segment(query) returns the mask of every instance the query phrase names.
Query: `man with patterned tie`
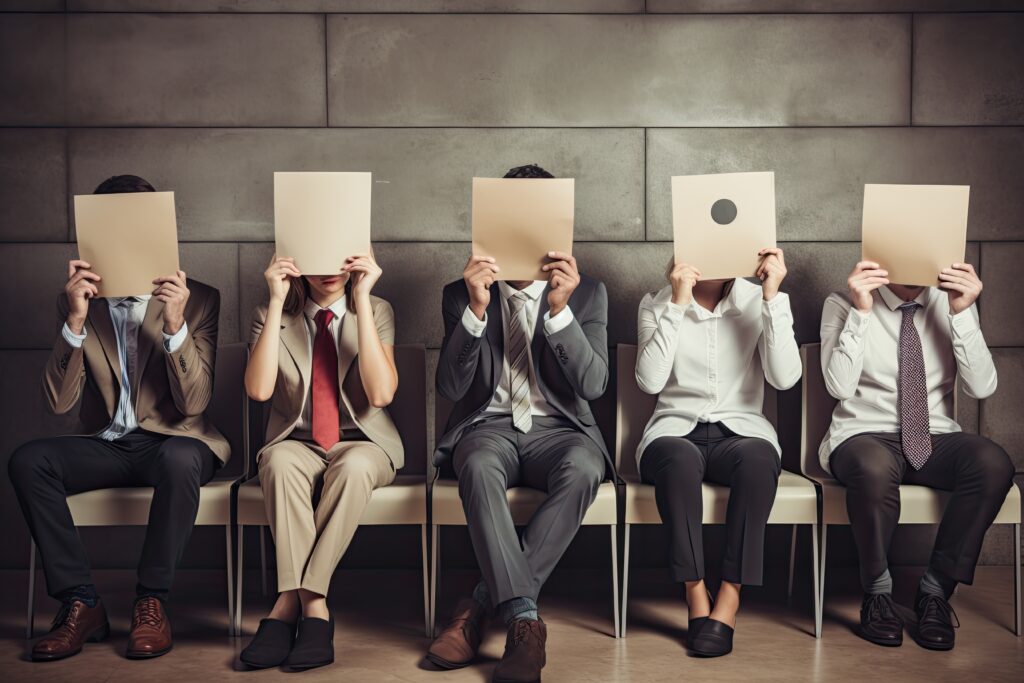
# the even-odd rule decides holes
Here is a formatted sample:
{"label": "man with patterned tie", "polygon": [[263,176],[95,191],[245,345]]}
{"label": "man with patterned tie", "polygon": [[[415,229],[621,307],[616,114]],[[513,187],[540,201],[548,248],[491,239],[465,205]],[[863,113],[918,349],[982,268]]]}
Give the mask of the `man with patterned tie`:
{"label": "man with patterned tie", "polygon": [[1013,483],[1014,466],[1003,448],[982,436],[964,433],[952,417],[957,379],[969,396],[983,400],[996,390],[996,371],[981,330],[975,304],[983,285],[971,264],[955,263],[938,273],[938,288],[890,284],[887,271],[872,261],[858,263],[848,280],[848,292],[832,294],[824,304],[821,327],[822,366],[828,391],[839,401],[820,451],[821,464],[846,486],[848,513],[859,556],[860,574],[864,592],[859,633],[866,639],[879,645],[900,646],[903,626],[891,600],[892,582],[886,557],[900,514],[900,483],[926,486],[952,492],[938,531],[928,568],[919,584],[914,605],[918,621],[915,638],[922,647],[944,651],[953,648],[955,615],[948,601],[957,583],[971,583],[985,534]]}
{"label": "man with patterned tie", "polygon": [[[97,297],[101,273],[93,272],[89,263],[73,259],[68,265],[68,280],[57,304],[60,331],[44,372],[43,389],[52,410],[61,415],[79,407],[80,435],[39,439],[21,446],[9,460],[10,477],[32,535],[40,551],[49,594],[63,603],[50,631],[33,645],[32,660],[56,660],[79,653],[84,643],[103,639],[110,632],[106,612],[91,578],[88,558],[65,499],[67,495],[109,487],[154,487],[148,526],[140,560],[127,657],[141,659],[163,655],[173,647],[171,629],[164,610],[177,565],[190,536],[198,510],[199,490],[230,455],[229,444],[204,415],[211,397],[218,330],[219,292],[180,272],[155,279],[151,296],[108,298]],[[108,178],[94,192],[98,194],[155,191],[146,180],[130,174]]]}
{"label": "man with patterned tie", "polygon": [[[500,281],[500,266],[493,258],[474,256],[469,261],[461,279],[445,287],[442,303],[445,331],[436,377],[437,392],[455,405],[433,458],[443,474],[456,475],[474,549],[483,577],[472,594],[457,605],[452,621],[430,647],[427,658],[444,669],[468,665],[476,654],[487,616],[493,611],[508,627],[505,653],[494,673],[494,681],[538,681],[545,656],[546,628],[536,605],[538,592],[577,531],[611,462],[588,403],[604,393],[608,378],[607,341],[607,297],[604,285],[579,274],[573,256],[552,251],[544,270],[551,275],[549,281]],[[546,491],[547,497],[518,538],[506,498],[507,488],[524,485]],[[511,169],[506,178],[553,177],[535,165]]]}

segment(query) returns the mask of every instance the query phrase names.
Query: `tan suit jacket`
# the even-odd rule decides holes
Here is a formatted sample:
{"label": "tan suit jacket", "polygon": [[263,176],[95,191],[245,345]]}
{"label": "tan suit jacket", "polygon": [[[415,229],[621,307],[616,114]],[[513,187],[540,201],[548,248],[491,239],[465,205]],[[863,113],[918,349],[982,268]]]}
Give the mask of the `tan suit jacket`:
{"label": "tan suit jacket", "polygon": [[[154,298],[149,301],[143,324],[139,330],[137,371],[132,391],[138,428],[160,434],[191,437],[203,441],[223,464],[230,456],[230,446],[204,414],[212,395],[218,330],[219,291],[189,278],[189,296],[184,316],[189,332],[178,351],[167,353],[163,347],[162,320],[163,303]],[[75,349],[59,334],[43,374],[43,389],[52,410],[57,414],[69,413],[80,401],[79,417],[83,435],[95,435],[107,428],[115,416],[120,388],[120,367],[116,338],[106,298],[91,299],[85,327],[87,337],[81,347]],[[66,296],[62,293],[57,300],[58,325],[63,327],[68,311]]]}
{"label": "tan suit jacket", "polygon": [[[309,390],[311,379],[311,366],[310,343],[304,315],[301,311],[296,315],[283,314],[281,326],[278,375],[272,399],[265,444],[258,453],[257,458],[269,447],[288,437],[300,415]],[[378,408],[371,405],[363,389],[358,364],[355,360],[358,352],[357,314],[346,310],[338,340],[338,366],[341,408],[367,438],[382,448],[390,459],[396,471],[404,467],[404,448],[397,430],[386,409]],[[374,318],[383,343],[393,344],[393,313],[389,303],[377,297],[371,297]],[[254,345],[262,332],[267,314],[267,305],[260,305],[254,310],[250,345]]]}

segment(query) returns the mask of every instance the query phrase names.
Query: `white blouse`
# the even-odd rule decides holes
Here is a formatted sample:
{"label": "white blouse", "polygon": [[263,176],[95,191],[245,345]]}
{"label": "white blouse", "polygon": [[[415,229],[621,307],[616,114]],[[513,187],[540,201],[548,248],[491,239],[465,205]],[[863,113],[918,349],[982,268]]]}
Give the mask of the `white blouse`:
{"label": "white blouse", "polygon": [[763,414],[764,380],[780,390],[789,389],[799,380],[802,370],[800,357],[792,326],[793,322],[788,295],[780,292],[769,302],[763,301],[761,285],[737,278],[728,294],[710,313],[694,300],[685,308],[673,303],[671,285],[644,297],[639,308],[636,378],[639,386],[646,393],[659,395],[656,408],[646,427],[636,454],[638,464],[646,447],[661,436],[686,436],[700,422],[720,422],[737,435],[767,439],[781,453],[775,430]]}
{"label": "white blouse", "polygon": [[[874,302],[872,310],[867,316],[854,308],[847,293],[832,293],[824,304],[821,325],[821,361],[827,390],[838,400],[830,427],[819,449],[820,464],[828,472],[831,452],[849,437],[866,432],[899,433],[898,386],[899,336],[903,315],[899,308],[903,301],[886,286],[872,292]],[[930,286],[915,299],[922,307],[913,318],[921,340],[926,376],[930,434],[941,434],[961,431],[953,416],[954,389],[958,375],[968,396],[982,400],[993,394],[997,385],[997,372],[980,327],[977,307],[973,306],[955,315],[950,315],[947,292]]]}

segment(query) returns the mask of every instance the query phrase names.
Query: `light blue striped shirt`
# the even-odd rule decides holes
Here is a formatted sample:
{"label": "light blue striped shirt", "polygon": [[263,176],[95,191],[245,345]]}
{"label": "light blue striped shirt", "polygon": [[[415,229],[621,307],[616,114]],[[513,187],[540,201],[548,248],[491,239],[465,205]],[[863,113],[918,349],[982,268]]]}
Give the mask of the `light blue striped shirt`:
{"label": "light blue striped shirt", "polygon": [[[119,362],[120,386],[117,408],[111,424],[102,432],[97,435],[101,439],[113,441],[118,439],[138,428],[131,389],[137,370],[137,362],[138,334],[144,320],[151,295],[136,297],[106,298],[115,334]],[[180,330],[174,335],[163,334],[165,351],[172,353],[180,348],[187,334],[187,324],[183,324]],[[74,334],[65,322],[62,331],[62,335],[69,345],[75,348],[81,347],[87,335],[84,329],[81,335]]]}

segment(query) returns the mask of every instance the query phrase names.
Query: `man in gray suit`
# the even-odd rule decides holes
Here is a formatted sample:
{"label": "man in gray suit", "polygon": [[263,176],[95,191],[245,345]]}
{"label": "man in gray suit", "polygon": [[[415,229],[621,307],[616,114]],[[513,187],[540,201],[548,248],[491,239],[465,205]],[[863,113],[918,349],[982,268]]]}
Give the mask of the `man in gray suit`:
{"label": "man in gray suit", "polygon": [[[456,475],[474,549],[483,577],[471,597],[459,602],[451,622],[429,648],[428,660],[446,669],[469,665],[478,650],[485,620],[492,608],[508,627],[505,653],[493,676],[498,683],[539,680],[545,657],[546,628],[538,614],[536,600],[540,589],[576,533],[606,473],[615,471],[588,402],[604,394],[608,379],[607,336],[607,296],[604,284],[580,275],[573,256],[550,251],[547,281],[499,281],[500,268],[493,258],[473,256],[469,261],[460,280],[445,286],[442,303],[445,333],[436,376],[437,392],[454,404],[444,435],[440,437],[433,461],[443,472]],[[525,485],[548,493],[519,539],[507,504],[506,489]],[[505,177],[553,177],[535,165],[512,169]]]}

